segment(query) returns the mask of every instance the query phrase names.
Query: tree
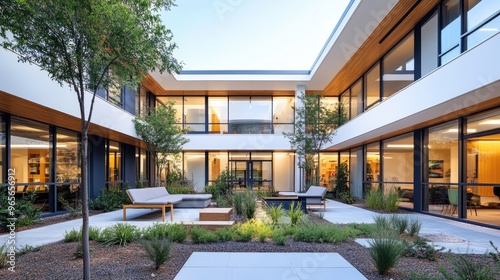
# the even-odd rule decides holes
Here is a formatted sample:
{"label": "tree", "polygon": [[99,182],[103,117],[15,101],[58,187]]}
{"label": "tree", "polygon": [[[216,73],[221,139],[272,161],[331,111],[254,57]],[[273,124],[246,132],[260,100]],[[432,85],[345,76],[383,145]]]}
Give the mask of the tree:
{"label": "tree", "polygon": [[92,115],[94,101],[98,89],[105,89],[111,86],[129,85],[135,87],[147,73],[153,70],[175,72],[181,70],[181,64],[171,55],[176,46],[172,41],[172,33],[162,23],[158,13],[163,9],[169,10],[174,0],[4,0],[0,6],[0,37],[4,38],[0,45],[5,48],[17,53],[20,61],[34,63],[47,72],[50,78],[62,85],[67,85],[76,93],[79,105],[81,129],[81,151],[82,223],[83,273],[84,279],[90,279],[90,261],[88,231],[88,131]]}
{"label": "tree", "polygon": [[293,149],[295,149],[299,159],[298,166],[305,170],[307,178],[311,179],[308,185],[319,184],[319,165],[315,164],[315,160],[326,143],[331,142],[336,128],[347,121],[344,105],[340,102],[336,103],[334,108],[329,107],[324,101],[324,96],[318,93],[311,95],[307,95],[302,93],[298,96],[299,102],[299,106],[293,106],[296,114],[294,128],[294,132],[284,132],[284,136],[288,138]]}
{"label": "tree", "polygon": [[164,105],[158,107],[154,110],[151,110],[150,113],[143,117],[136,117],[133,121],[137,133],[147,144],[147,149],[153,156],[156,165],[155,180],[155,185],[160,187],[161,179],[161,170],[163,170],[167,164],[170,157],[178,155],[182,150],[182,146],[190,141],[183,136],[185,131],[178,124],[175,118],[176,111],[174,108],[174,102],[170,101]]}

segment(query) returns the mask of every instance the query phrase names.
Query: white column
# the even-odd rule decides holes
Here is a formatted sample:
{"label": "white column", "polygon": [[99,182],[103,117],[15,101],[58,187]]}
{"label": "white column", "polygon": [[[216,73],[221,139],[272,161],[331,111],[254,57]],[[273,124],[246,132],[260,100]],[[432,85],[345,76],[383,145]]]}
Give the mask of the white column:
{"label": "white column", "polygon": [[[305,173],[303,169],[299,168],[298,164],[299,162],[299,158],[297,154],[295,156],[295,188],[294,188],[296,192],[300,191],[305,188]],[[301,95],[306,93],[306,89],[305,85],[298,85],[296,86],[295,97],[295,108],[300,108],[304,106],[303,102],[297,97]],[[298,118],[296,114],[295,119]]]}

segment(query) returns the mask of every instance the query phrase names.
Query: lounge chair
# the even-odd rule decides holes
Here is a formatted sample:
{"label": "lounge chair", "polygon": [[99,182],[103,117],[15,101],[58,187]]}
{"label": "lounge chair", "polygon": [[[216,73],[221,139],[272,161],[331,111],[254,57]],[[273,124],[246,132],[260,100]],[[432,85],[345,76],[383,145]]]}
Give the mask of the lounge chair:
{"label": "lounge chair", "polygon": [[123,206],[123,220],[126,221],[126,208],[160,208],[162,211],[162,220],[165,221],[165,214],[166,208],[170,208],[170,216],[173,221],[173,206],[175,205],[180,208],[202,208],[206,207],[210,204],[212,196],[211,194],[169,194],[165,187],[154,187],[148,188],[129,189],[126,191],[133,204]]}
{"label": "lounge chair", "polygon": [[325,213],[326,211],[326,202],[325,197],[324,197],[327,191],[327,188],[319,186],[310,186],[306,193],[288,192],[279,192],[278,195],[281,196],[287,196],[298,197],[300,201],[305,201],[306,205],[306,206],[313,205],[322,205],[324,209]]}
{"label": "lounge chair", "polygon": [[130,189],[126,190],[127,193],[130,199],[133,204],[127,205],[123,205],[123,220],[126,221],[126,209],[131,208],[160,208],[162,211],[162,221],[165,221],[165,212],[167,207],[170,208],[170,214],[171,222],[173,219],[173,205],[181,202],[183,198],[179,197],[173,197],[167,192],[166,188],[162,187],[154,187],[152,188],[146,188]]}

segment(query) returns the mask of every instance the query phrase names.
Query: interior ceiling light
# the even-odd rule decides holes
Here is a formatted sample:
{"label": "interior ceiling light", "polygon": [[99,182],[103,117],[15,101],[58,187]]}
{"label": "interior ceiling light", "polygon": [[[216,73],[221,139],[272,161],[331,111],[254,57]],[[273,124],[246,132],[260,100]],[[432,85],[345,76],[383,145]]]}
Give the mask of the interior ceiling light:
{"label": "interior ceiling light", "polygon": [[500,119],[492,119],[479,123],[481,125],[499,125],[500,123]]}
{"label": "interior ceiling light", "polygon": [[[447,130],[446,133],[456,133],[458,132],[458,128],[454,128]],[[467,129],[467,133],[473,133],[477,132],[477,129]]]}
{"label": "interior ceiling light", "polygon": [[412,148],[415,146],[412,144],[388,144],[387,147],[390,148]]}

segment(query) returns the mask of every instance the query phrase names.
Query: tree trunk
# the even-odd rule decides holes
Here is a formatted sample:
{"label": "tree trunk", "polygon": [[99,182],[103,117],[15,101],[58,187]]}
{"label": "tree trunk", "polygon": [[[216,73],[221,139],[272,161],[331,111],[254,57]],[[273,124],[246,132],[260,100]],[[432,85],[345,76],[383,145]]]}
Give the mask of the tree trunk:
{"label": "tree trunk", "polygon": [[82,200],[82,239],[83,261],[83,279],[88,280],[90,279],[90,264],[89,223],[89,215],[88,192],[88,132],[87,128],[82,130],[81,149],[81,171],[82,175],[81,178]]}

